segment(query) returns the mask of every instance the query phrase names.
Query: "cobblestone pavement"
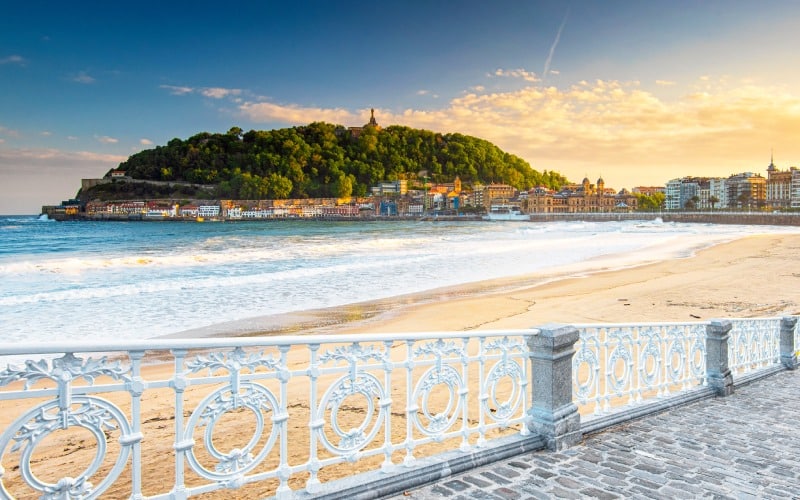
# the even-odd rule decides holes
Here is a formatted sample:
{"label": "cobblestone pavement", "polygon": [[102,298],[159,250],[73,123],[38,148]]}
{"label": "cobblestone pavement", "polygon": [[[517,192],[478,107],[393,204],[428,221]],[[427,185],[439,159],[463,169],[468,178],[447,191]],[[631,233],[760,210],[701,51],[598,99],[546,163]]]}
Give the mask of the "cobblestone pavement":
{"label": "cobblestone pavement", "polygon": [[405,493],[394,498],[508,499],[549,498],[652,498],[656,499],[693,498],[736,499],[761,498],[800,499],[800,369],[780,373],[740,387],[730,397],[707,399],[613,427],[585,437],[582,443],[560,452],[540,451],[526,454],[475,469]]}

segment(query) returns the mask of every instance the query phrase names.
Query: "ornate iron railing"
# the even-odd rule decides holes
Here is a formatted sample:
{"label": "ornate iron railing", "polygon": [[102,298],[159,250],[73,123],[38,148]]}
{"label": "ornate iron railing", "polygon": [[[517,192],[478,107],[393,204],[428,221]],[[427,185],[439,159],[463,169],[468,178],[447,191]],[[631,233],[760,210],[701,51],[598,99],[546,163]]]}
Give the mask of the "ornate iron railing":
{"label": "ornate iron railing", "polygon": [[739,319],[731,320],[732,326],[728,347],[729,368],[734,375],[741,375],[780,363],[780,337],[775,333],[780,331],[781,318],[756,318],[754,319]]}
{"label": "ornate iron railing", "polygon": [[575,401],[581,406],[584,413],[598,414],[608,412],[614,407],[637,403],[650,397],[663,397],[675,391],[697,386],[703,383],[706,368],[705,349],[706,323],[689,323],[631,324],[577,325],[580,335],[573,361],[573,380]]}
{"label": "ornate iron railing", "polygon": [[[769,318],[697,323],[584,325],[525,330],[384,335],[282,337],[146,341],[133,343],[0,345],[0,440],[0,496],[55,498],[181,498],[236,489],[236,497],[306,497],[328,492],[327,486],[366,471],[398,475],[446,452],[473,456],[511,438],[510,448],[569,445],[581,431],[580,418],[569,416],[577,404],[584,415],[612,414],[609,423],[633,404],[638,416],[648,409],[642,403],[688,393],[695,387],[723,396],[732,392],[733,376],[797,366],[799,336],[796,318]],[[601,429],[607,417],[593,419],[585,429]]]}
{"label": "ornate iron railing", "polygon": [[[322,481],[373,467],[386,471],[412,466],[417,458],[450,449],[467,450],[482,446],[504,429],[523,435],[529,434],[526,412],[530,405],[526,338],[533,330],[512,332],[436,333],[413,335],[338,337],[287,337],[190,341],[158,341],[123,344],[11,347],[0,348],[0,354],[49,356],[6,367],[0,374],[4,432],[0,437],[2,483],[0,493],[5,497],[79,498],[118,497],[180,498],[227,488],[243,488],[238,495],[292,497],[292,490],[318,491]],[[88,467],[76,466],[70,474],[54,472],[43,464],[63,455],[85,459]],[[171,358],[171,370],[142,364],[153,358]],[[98,360],[84,355],[104,352]]]}

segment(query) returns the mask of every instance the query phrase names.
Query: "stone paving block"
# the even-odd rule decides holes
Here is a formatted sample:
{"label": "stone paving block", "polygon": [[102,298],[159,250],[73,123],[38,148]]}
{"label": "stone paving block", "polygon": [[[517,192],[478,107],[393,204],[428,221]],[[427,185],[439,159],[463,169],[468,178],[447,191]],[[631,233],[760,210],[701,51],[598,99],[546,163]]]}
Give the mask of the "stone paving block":
{"label": "stone paving block", "polygon": [[531,467],[532,466],[528,464],[523,462],[517,461],[509,461],[508,464],[511,468],[512,467],[519,469],[530,469]]}
{"label": "stone paving block", "polygon": [[455,492],[462,492],[472,487],[463,481],[457,480],[448,481],[443,483],[443,486]]}
{"label": "stone paving block", "polygon": [[514,478],[520,476],[520,472],[516,471],[511,468],[499,465],[495,467],[494,466],[493,471],[497,474],[508,479]]}
{"label": "stone paving block", "polygon": [[481,478],[477,477],[473,475],[467,475],[460,478],[469,483],[480,488],[487,488],[493,485],[492,483]]}
{"label": "stone paving block", "polygon": [[621,495],[593,488],[587,488],[580,490],[580,494],[590,498],[602,500],[612,500],[617,499],[623,497]]}
{"label": "stone paving block", "polygon": [[557,498],[572,499],[579,499],[583,498],[580,493],[570,490],[565,489],[558,487],[554,487],[550,492],[553,496]]}
{"label": "stone paving block", "polygon": [[539,489],[535,489],[528,486],[530,485],[522,485],[519,490],[526,494],[526,498],[538,500],[551,500],[551,495]]}
{"label": "stone paving block", "polygon": [[504,485],[511,484],[511,481],[499,476],[492,472],[487,470],[479,472],[483,477],[494,483],[498,485]]}
{"label": "stone paving block", "polygon": [[616,470],[612,468],[603,468],[598,470],[602,477],[603,476],[609,477],[620,480],[623,480],[627,478],[627,473]]}
{"label": "stone paving block", "polygon": [[553,477],[557,475],[556,473],[548,470],[539,468],[532,471],[531,474],[533,474],[542,478],[547,479]]}
{"label": "stone paving block", "polygon": [[600,466],[605,468],[609,468],[622,473],[626,473],[630,471],[630,467],[626,466],[614,461],[607,461],[600,464]]}
{"label": "stone paving block", "polygon": [[581,488],[584,486],[579,482],[573,479],[562,476],[559,476],[554,479],[557,483],[564,487],[571,489],[575,489],[576,490]]}
{"label": "stone paving block", "polygon": [[435,485],[430,490],[432,494],[441,497],[451,497],[455,495],[455,492],[441,485]]}
{"label": "stone paving block", "polygon": [[505,487],[501,487],[496,489],[491,492],[501,498],[511,500],[515,500],[523,497],[519,492],[518,492],[509,488]]}
{"label": "stone paving block", "polygon": [[654,491],[658,490],[662,485],[640,477],[632,477],[628,479],[630,483],[638,485]]}

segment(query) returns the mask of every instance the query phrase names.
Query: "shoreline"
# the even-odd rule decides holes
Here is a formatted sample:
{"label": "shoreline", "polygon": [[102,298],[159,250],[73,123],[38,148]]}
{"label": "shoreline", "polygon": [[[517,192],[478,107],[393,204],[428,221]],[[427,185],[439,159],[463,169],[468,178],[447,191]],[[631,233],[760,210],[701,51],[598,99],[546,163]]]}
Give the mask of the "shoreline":
{"label": "shoreline", "polygon": [[[189,338],[267,336],[291,334],[396,333],[419,331],[467,330],[505,328],[528,328],[544,322],[570,323],[639,321],[636,317],[647,317],[649,321],[696,321],[710,318],[708,312],[721,312],[712,317],[755,317],[764,309],[779,311],[783,314],[800,314],[800,291],[772,306],[734,305],[731,297],[714,306],[699,303],[697,299],[680,301],[680,295],[670,298],[661,297],[670,290],[661,289],[653,280],[673,278],[686,273],[695,274],[700,281],[713,281],[713,269],[720,273],[732,265],[734,260],[762,254],[768,249],[787,245],[800,251],[800,234],[769,234],[700,242],[680,250],[658,253],[640,262],[624,264],[627,254],[613,254],[526,275],[500,278],[445,287],[393,297],[338,306],[249,318],[170,334],[158,338]],[[577,313],[571,321],[568,314],[555,314],[569,309],[558,305],[557,294],[564,294],[574,302],[574,310],[584,310],[594,295],[610,306],[608,310]],[[595,282],[608,283],[611,288],[635,288],[615,298],[617,305],[607,297],[608,289],[596,290]],[[419,323],[434,324],[435,328],[423,327]],[[523,323],[528,316],[534,323]],[[644,302],[649,297],[649,308]]]}

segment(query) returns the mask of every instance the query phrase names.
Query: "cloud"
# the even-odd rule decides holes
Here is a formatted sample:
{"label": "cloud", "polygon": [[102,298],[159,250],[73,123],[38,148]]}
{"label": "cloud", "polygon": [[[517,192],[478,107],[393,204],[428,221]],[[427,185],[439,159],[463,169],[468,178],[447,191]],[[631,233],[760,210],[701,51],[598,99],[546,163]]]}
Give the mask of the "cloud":
{"label": "cloud", "polygon": [[74,82],[85,84],[93,84],[96,80],[85,72],[86,71],[82,71],[75,75],[70,78]]}
{"label": "cloud", "polygon": [[115,144],[119,142],[120,141],[116,138],[111,137],[107,136],[95,136],[95,139],[100,142],[104,144]]}
{"label": "cloud", "polygon": [[674,86],[678,83],[677,82],[669,80],[662,80],[658,79],[655,83],[660,86]]}
{"label": "cloud", "polygon": [[74,141],[80,139],[76,136],[75,136],[69,135],[71,136],[67,136],[67,139],[71,141]]}
{"label": "cloud", "polygon": [[140,145],[147,146],[152,145],[153,143],[152,141],[146,138],[143,138],[139,140]]}
{"label": "cloud", "polygon": [[0,134],[2,134],[11,137],[15,137],[15,138],[20,136],[20,133],[16,130],[7,128],[3,126],[0,126]]}
{"label": "cloud", "polygon": [[[667,97],[644,89],[638,81],[597,80],[561,87],[532,84],[520,89],[501,92],[480,91],[475,87],[438,109],[376,110],[376,118],[381,125],[397,124],[442,132],[458,132],[487,139],[509,152],[528,160],[534,168],[560,171],[572,179],[580,179],[588,172],[602,172],[610,186],[618,188],[644,184],[662,184],[671,178],[687,175],[729,175],[736,172],[760,170],[772,145],[795,164],[800,163],[800,146],[795,139],[800,133],[800,95],[787,89],[768,85],[732,84],[724,79],[698,78],[705,90],[696,92],[690,84],[683,95],[675,96],[675,87],[670,87]],[[317,120],[346,125],[360,125],[366,122],[368,110],[329,109],[250,101],[239,108],[251,121],[302,124]],[[500,70],[503,76],[513,73]]]}
{"label": "cloud", "polygon": [[190,87],[182,86],[164,85],[160,85],[160,88],[166,89],[170,91],[170,94],[175,95],[184,95],[189,94],[194,92],[194,89]]}
{"label": "cloud", "polygon": [[197,93],[207,98],[220,99],[238,96],[243,93],[242,89],[217,87],[198,87],[198,88],[186,86],[160,85],[160,88],[166,89],[173,95],[187,95]]}
{"label": "cloud", "polygon": [[539,82],[542,80],[534,73],[521,68],[512,70],[496,69],[492,76],[519,78],[523,79],[525,81],[533,83]]}
{"label": "cloud", "polygon": [[278,122],[290,124],[304,124],[314,121],[322,121],[339,124],[364,124],[368,119],[370,111],[364,110],[356,113],[339,108],[330,109],[318,108],[306,108],[294,105],[280,105],[267,102],[245,102],[238,108],[246,117],[255,122]]}
{"label": "cloud", "polygon": [[121,156],[85,151],[64,151],[56,149],[0,149],[0,176],[3,180],[0,190],[0,213],[13,214],[39,214],[42,205],[53,204],[74,196],[80,187],[81,178],[98,178],[128,158]]}
{"label": "cloud", "polygon": [[231,96],[237,96],[241,94],[241,89],[230,89],[224,88],[215,87],[211,88],[206,88],[200,89],[200,92],[203,96],[211,98],[220,99],[230,95]]}
{"label": "cloud", "polygon": [[48,131],[43,131],[39,134],[46,137],[48,137],[52,135],[52,132]]}
{"label": "cloud", "polygon": [[0,144],[1,144],[5,143],[5,139],[1,138],[0,139]]}
{"label": "cloud", "polygon": [[26,61],[24,58],[18,55],[12,55],[0,58],[0,65],[11,64],[21,65],[19,66],[25,65]]}

